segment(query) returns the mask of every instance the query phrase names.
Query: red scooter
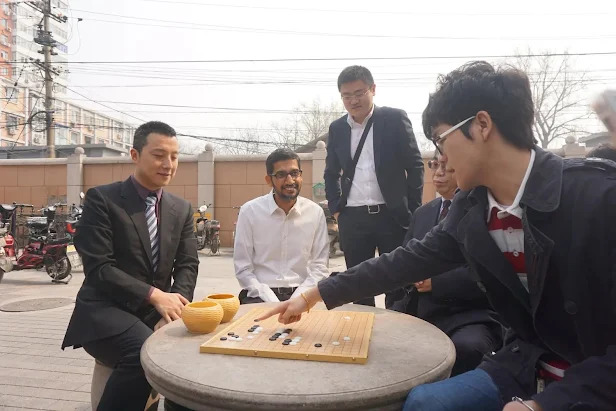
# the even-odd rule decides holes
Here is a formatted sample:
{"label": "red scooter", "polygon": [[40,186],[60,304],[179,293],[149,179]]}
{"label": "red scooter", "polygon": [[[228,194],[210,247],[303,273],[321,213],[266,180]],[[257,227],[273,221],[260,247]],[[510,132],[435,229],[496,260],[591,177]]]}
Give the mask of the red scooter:
{"label": "red scooter", "polygon": [[0,240],[0,244],[4,243],[0,257],[0,276],[9,271],[28,269],[40,269],[44,267],[54,283],[60,282],[69,283],[71,276],[71,264],[67,256],[67,246],[69,241],[68,237],[58,238],[55,228],[55,217],[57,204],[42,209],[44,217],[28,217],[26,225],[29,230],[29,236],[28,243],[21,254],[17,253],[15,240],[10,232],[10,227],[16,205],[0,205],[0,216],[2,220],[2,226],[6,228],[6,232],[2,237],[4,241]]}

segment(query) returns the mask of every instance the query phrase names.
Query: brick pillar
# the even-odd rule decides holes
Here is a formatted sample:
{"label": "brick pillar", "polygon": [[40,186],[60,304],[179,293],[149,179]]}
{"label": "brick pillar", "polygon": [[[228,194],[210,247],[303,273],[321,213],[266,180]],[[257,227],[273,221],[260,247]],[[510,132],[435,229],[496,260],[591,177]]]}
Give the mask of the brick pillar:
{"label": "brick pillar", "polygon": [[[215,208],[214,193],[214,154],[212,144],[207,144],[204,151],[198,155],[198,206],[211,203]],[[214,207],[208,211],[211,213],[212,218],[215,218],[214,211]]]}
{"label": "brick pillar", "polygon": [[87,156],[85,156],[83,147],[77,147],[74,153],[67,158],[67,204],[80,204],[80,194],[83,189],[83,159]]}

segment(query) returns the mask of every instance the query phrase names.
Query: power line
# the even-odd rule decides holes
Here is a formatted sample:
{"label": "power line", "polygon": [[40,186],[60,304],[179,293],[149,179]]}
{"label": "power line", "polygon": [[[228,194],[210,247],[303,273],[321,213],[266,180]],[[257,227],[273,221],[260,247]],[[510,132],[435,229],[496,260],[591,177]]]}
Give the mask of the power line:
{"label": "power line", "polygon": [[437,12],[419,12],[375,10],[337,9],[303,8],[280,7],[245,5],[239,5],[215,3],[205,3],[185,1],[169,0],[139,0],[141,1],[155,3],[167,3],[193,5],[209,7],[234,8],[240,8],[270,10],[307,12],[341,13],[346,14],[360,13],[373,15],[377,14],[396,15],[410,15],[414,16],[421,15],[431,15],[442,16],[446,15],[459,16],[542,16],[548,15],[567,16],[574,16],[586,15],[603,16],[607,14],[612,14],[608,11],[590,12],[573,12],[569,13],[557,12],[520,12],[516,10],[501,13],[491,12],[450,12],[445,10]]}
{"label": "power line", "polygon": [[[606,51],[608,52],[550,53],[546,53],[489,55],[433,56],[415,56],[393,57],[341,57],[319,58],[282,58],[260,59],[222,59],[200,60],[138,60],[116,61],[71,61],[70,64],[173,64],[180,63],[184,64],[203,63],[258,63],[281,62],[297,62],[320,61],[355,61],[362,60],[369,61],[392,60],[429,60],[452,59],[494,59],[524,57],[547,57],[570,56],[601,56],[616,55],[616,51]],[[5,61],[0,64],[25,64],[28,62],[16,61]]]}
{"label": "power line", "polygon": [[148,24],[113,20],[95,19],[87,19],[89,20],[109,23],[138,25],[151,27],[176,28],[195,30],[246,32],[268,34],[283,34],[334,37],[369,38],[403,39],[424,40],[536,40],[590,39],[595,40],[599,38],[611,38],[616,37],[612,35],[598,36],[570,36],[534,37],[506,36],[481,37],[469,36],[413,36],[378,34],[363,34],[341,33],[288,30],[234,26],[214,25],[181,21],[139,17],[77,9],[72,10],[90,14],[123,18],[132,20],[158,22],[167,24]]}
{"label": "power line", "polygon": [[66,89],[67,89],[76,94],[81,96],[90,101],[100,105],[104,107],[133,118],[142,122],[146,122],[142,119],[135,116],[116,109],[103,103],[96,100],[90,98],[81,93],[78,92],[66,86],[65,85]]}

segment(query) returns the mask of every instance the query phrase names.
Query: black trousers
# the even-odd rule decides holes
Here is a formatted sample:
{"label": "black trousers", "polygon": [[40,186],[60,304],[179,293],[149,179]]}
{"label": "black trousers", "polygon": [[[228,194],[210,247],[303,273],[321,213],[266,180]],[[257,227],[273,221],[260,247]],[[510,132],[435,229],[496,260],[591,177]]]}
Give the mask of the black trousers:
{"label": "black trousers", "polygon": [[[397,223],[388,211],[386,206],[381,205],[378,213],[370,214],[367,206],[357,207],[344,207],[338,218],[338,223],[341,247],[344,253],[347,269],[374,257],[376,249],[381,254],[390,252],[402,244],[405,234],[405,229]],[[385,305],[388,309],[400,296],[398,290],[385,294]],[[355,301],[356,304],[375,306],[374,296]]]}
{"label": "black trousers", "polygon": [[480,364],[484,355],[497,351],[502,347],[502,327],[498,324],[477,323],[463,326],[451,332],[449,336],[455,346],[456,352],[456,360],[452,370],[451,377],[473,370]]}
{"label": "black trousers", "polygon": [[104,411],[126,410],[131,411],[143,411],[151,391],[151,387],[146,379],[140,360],[140,351],[144,342],[154,331],[140,320],[126,331],[118,335],[84,344],[83,347],[86,352],[105,365],[114,369],[107,382],[97,410]]}
{"label": "black trousers", "polygon": [[[153,308],[145,317],[143,321],[139,321],[121,334],[107,338],[83,344],[84,350],[90,355],[113,370],[107,382],[98,406],[97,411],[114,411],[118,410],[135,411],[143,411],[152,389],[147,380],[140,362],[140,353],[142,345],[153,332],[153,328],[161,317]],[[190,410],[165,398],[165,410],[183,411]]]}
{"label": "black trousers", "polygon": [[[291,288],[286,289],[282,288],[272,288],[272,290],[277,297],[281,301],[285,301],[291,298],[292,295],[296,288],[297,287]],[[247,304],[260,303],[265,302],[261,298],[257,297],[248,297],[248,291],[244,289],[240,292],[238,298],[241,304]]]}

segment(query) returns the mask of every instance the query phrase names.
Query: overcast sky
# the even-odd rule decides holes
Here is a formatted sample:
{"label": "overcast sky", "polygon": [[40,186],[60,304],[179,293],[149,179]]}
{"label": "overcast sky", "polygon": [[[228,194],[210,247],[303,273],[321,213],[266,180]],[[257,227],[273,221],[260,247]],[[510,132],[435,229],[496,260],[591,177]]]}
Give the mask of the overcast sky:
{"label": "overcast sky", "polygon": [[[217,137],[233,135],[233,128],[259,128],[265,134],[274,122],[283,122],[288,111],[301,103],[318,99],[324,103],[340,100],[335,80],[342,69],[351,64],[365,65],[372,71],[377,85],[375,103],[404,109],[408,112],[417,134],[421,134],[420,113],[425,107],[429,93],[434,90],[438,74],[448,72],[467,61],[482,58],[496,63],[503,59],[482,57],[508,55],[524,51],[586,53],[616,52],[616,4],[608,1],[470,1],[411,2],[407,1],[298,1],[158,0],[70,0],[69,39],[70,87],[84,95],[133,116],[129,117],[77,98],[77,102],[137,124],[142,120],[156,119],[168,122],[181,132]],[[584,95],[588,104],[599,91],[616,85],[616,54],[574,57],[575,70],[586,70],[594,80]],[[231,62],[225,60],[318,59],[313,61]],[[601,124],[592,118],[584,123],[589,132],[601,131]],[[219,60],[206,63],[161,63],[187,60]],[[110,64],[127,61],[141,62],[133,64]],[[586,110],[586,105],[574,110]]]}

